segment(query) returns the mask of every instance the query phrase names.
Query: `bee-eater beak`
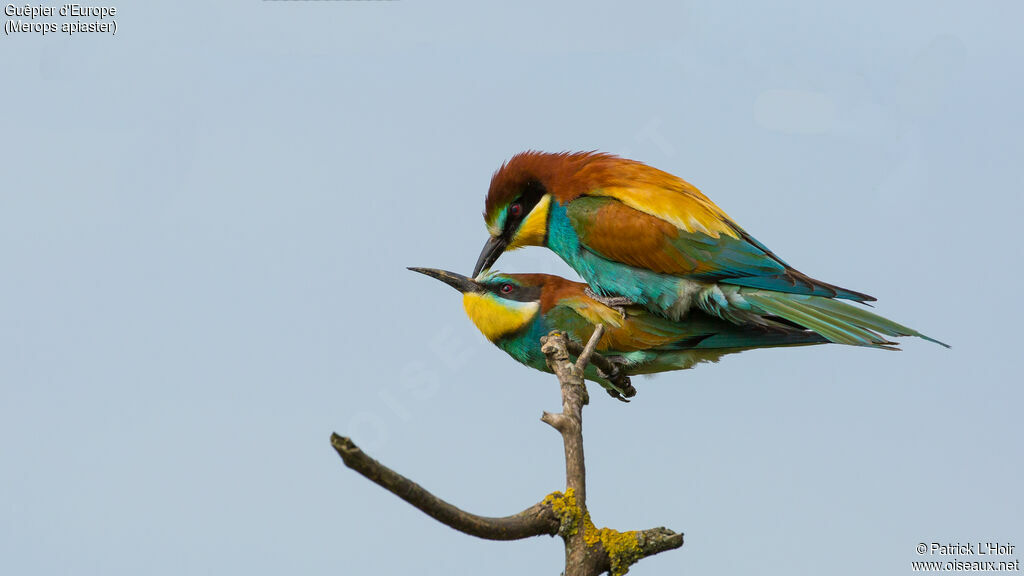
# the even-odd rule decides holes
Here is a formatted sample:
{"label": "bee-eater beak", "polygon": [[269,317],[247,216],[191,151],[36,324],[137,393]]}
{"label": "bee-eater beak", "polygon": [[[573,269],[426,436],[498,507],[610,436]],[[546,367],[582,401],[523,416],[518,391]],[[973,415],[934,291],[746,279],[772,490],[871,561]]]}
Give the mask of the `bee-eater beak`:
{"label": "bee-eater beak", "polygon": [[451,286],[462,293],[473,292],[481,291],[481,286],[471,279],[456,273],[437,269],[410,267],[408,269],[414,271],[433,277]]}
{"label": "bee-eater beak", "polygon": [[497,260],[507,247],[508,242],[504,239],[500,237],[491,236],[483,248],[481,252],[473,272],[472,276],[477,277],[481,271],[489,268]]}

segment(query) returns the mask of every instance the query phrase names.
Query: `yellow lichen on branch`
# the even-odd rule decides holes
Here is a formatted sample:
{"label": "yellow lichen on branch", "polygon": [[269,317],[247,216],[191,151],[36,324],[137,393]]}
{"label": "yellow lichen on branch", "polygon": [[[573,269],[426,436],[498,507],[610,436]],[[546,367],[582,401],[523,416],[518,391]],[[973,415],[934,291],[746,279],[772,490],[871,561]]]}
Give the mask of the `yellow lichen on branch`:
{"label": "yellow lichen on branch", "polygon": [[569,487],[564,493],[558,492],[550,493],[543,501],[544,504],[551,506],[552,510],[559,519],[561,523],[559,533],[564,536],[569,536],[577,533],[580,523],[582,512],[576,501],[574,489]]}
{"label": "yellow lichen on branch", "polygon": [[606,527],[599,530],[601,542],[610,560],[612,576],[621,576],[627,573],[631,565],[638,561],[642,557],[638,539],[638,533],[634,531],[620,532]]}
{"label": "yellow lichen on branch", "polygon": [[560,534],[567,536],[576,534],[582,524],[584,542],[588,548],[593,548],[600,544],[609,558],[611,567],[611,576],[621,576],[627,573],[631,565],[640,560],[641,554],[637,531],[620,532],[610,528],[596,528],[590,516],[589,511],[585,512],[578,506],[573,489],[569,488],[565,493],[557,492],[550,494],[544,499],[544,503],[550,506],[561,522]]}
{"label": "yellow lichen on branch", "polygon": [[584,541],[588,547],[595,547],[599,542],[603,547],[605,552],[609,557],[611,568],[610,572],[612,576],[621,576],[627,573],[631,565],[637,562],[641,557],[641,553],[637,531],[620,532],[611,528],[596,529],[588,512],[584,516]]}

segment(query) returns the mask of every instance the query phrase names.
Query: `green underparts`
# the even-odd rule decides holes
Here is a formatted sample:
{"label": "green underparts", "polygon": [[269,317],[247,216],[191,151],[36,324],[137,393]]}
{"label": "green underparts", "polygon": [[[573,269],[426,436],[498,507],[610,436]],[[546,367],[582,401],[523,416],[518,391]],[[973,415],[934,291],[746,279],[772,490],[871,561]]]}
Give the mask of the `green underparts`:
{"label": "green underparts", "polygon": [[550,506],[560,521],[560,535],[566,537],[577,534],[582,525],[585,545],[589,548],[594,548],[600,543],[609,558],[611,567],[611,576],[621,576],[629,572],[629,567],[640,559],[640,550],[637,531],[619,532],[610,528],[596,528],[591,519],[589,513],[582,510],[577,503],[573,488],[568,488],[565,493],[557,492],[550,494],[544,499],[543,503]]}

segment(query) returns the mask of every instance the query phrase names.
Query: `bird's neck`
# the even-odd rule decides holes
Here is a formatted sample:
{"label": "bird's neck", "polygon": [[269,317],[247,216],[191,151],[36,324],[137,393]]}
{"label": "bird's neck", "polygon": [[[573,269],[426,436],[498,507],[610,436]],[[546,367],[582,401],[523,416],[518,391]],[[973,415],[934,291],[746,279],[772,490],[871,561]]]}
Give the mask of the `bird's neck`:
{"label": "bird's neck", "polygon": [[533,319],[518,332],[507,335],[494,341],[495,344],[519,362],[536,369],[543,371],[550,371],[546,363],[545,358],[541,350],[540,338],[548,334],[552,329],[541,314],[537,314]]}

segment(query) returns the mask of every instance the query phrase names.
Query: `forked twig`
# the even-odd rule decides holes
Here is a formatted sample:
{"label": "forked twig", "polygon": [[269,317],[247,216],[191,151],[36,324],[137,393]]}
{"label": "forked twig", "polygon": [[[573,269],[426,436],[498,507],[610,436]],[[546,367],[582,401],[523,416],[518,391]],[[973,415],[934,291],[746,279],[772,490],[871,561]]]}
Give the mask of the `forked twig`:
{"label": "forked twig", "polygon": [[[559,379],[562,395],[562,413],[544,413],[541,419],[558,430],[563,439],[566,463],[566,491],[550,494],[540,502],[517,514],[500,518],[484,517],[466,512],[437,497],[416,483],[392,470],[366,454],[348,438],[333,434],[331,444],[347,466],[444,524],[467,534],[494,540],[512,540],[541,535],[559,535],[564,539],[566,555],[565,576],[594,576],[606,572],[616,576],[624,575],[631,565],[645,557],[683,546],[683,535],[661,527],[640,531],[620,532],[607,528],[597,529],[592,522],[586,504],[586,479],[582,432],[582,408],[588,401],[583,375],[588,361],[607,374],[601,363],[611,367],[615,365],[594,351],[605,329],[599,325],[585,348],[570,340],[564,333],[554,332],[540,339],[548,365]],[[625,386],[632,390],[628,377],[623,376]],[[576,363],[570,362],[570,353],[578,357]]]}

